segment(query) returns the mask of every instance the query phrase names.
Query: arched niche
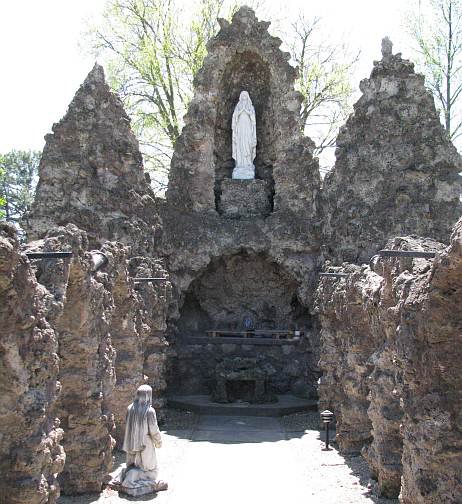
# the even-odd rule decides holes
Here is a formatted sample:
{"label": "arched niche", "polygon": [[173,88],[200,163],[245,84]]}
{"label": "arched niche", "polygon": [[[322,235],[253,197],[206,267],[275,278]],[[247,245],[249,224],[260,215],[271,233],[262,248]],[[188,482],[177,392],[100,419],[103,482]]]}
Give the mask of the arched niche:
{"label": "arched niche", "polygon": [[177,326],[180,337],[205,336],[207,330],[221,329],[230,330],[243,330],[243,317],[251,317],[257,329],[295,329],[308,330],[311,326],[311,320],[308,309],[300,303],[297,295],[298,283],[265,254],[257,254],[243,251],[237,254],[218,258],[212,261],[201,275],[192,282],[185,296]]}
{"label": "arched niche", "polygon": [[233,169],[235,164],[232,158],[232,115],[235,107],[238,102],[241,91],[245,90],[249,92],[256,114],[257,136],[257,143],[256,158],[254,162],[256,168],[255,179],[266,180],[271,191],[274,187],[272,170],[275,159],[274,138],[274,119],[271,88],[271,74],[269,66],[256,52],[245,51],[236,54],[227,65],[223,73],[219,87],[219,94],[214,136],[215,194],[217,203],[221,192],[221,184],[224,179],[231,178]]}

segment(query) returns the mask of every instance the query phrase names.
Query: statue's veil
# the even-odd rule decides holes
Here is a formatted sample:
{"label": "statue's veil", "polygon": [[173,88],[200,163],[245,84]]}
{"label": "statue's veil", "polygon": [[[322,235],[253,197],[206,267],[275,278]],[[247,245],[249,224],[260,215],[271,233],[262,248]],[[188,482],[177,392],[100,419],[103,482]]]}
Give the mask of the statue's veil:
{"label": "statue's veil", "polygon": [[152,404],[152,388],[148,385],[142,385],[137,389],[136,398],[132,404],[128,407],[126,419],[126,425],[123,449],[126,452],[142,451],[145,447],[145,439],[148,432],[147,414]]}

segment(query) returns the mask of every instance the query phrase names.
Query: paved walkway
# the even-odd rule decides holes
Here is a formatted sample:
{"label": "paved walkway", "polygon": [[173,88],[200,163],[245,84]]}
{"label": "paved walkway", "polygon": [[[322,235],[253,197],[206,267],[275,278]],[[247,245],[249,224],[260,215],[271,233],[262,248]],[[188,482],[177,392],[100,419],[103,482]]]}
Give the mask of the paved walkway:
{"label": "paved walkway", "polygon": [[346,460],[335,450],[324,452],[318,430],[297,431],[285,428],[278,418],[209,416],[205,415],[200,417],[196,425],[190,429],[168,430],[164,435],[164,446],[158,453],[161,477],[169,482],[170,489],[155,496],[147,496],[135,499],[120,495],[113,490],[107,489],[100,495],[61,498],[58,504],[118,504],[133,501],[160,504],[237,504],[263,503],[268,504],[320,504],[393,503],[394,501],[372,497],[367,489],[368,477],[366,466],[360,457]]}

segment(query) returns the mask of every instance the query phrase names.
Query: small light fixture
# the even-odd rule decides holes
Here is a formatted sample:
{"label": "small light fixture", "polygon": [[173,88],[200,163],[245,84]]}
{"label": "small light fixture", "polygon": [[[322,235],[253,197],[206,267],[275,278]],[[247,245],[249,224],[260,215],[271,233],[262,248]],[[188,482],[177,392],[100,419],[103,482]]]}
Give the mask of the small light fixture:
{"label": "small light fixture", "polygon": [[325,440],[325,448],[322,450],[328,451],[330,450],[329,445],[329,424],[332,422],[334,415],[331,411],[327,410],[324,410],[320,415],[325,427],[325,431],[326,435]]}

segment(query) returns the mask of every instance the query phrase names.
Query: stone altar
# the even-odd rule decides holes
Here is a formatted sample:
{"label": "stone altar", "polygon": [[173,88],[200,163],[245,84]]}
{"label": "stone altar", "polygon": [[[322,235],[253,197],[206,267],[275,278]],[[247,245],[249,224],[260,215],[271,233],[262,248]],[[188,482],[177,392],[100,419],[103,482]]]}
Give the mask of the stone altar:
{"label": "stone altar", "polygon": [[234,400],[241,400],[253,403],[261,403],[276,402],[278,398],[267,390],[266,382],[276,371],[270,364],[264,363],[258,359],[237,357],[235,358],[226,358],[216,366],[216,383],[215,388],[212,394],[212,400],[216,402],[225,403],[234,402]]}

